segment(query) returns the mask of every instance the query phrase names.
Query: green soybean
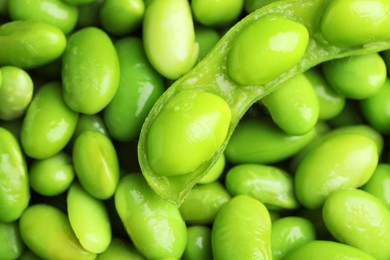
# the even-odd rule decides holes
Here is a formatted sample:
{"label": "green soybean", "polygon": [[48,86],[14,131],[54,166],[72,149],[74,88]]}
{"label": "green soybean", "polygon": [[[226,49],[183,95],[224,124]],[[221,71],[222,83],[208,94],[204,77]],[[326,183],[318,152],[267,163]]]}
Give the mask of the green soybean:
{"label": "green soybean", "polygon": [[270,209],[278,210],[283,209],[293,209],[298,208],[299,205],[295,197],[294,190],[294,185],[292,175],[280,168],[274,166],[257,164],[243,164],[234,166],[228,170],[225,180],[226,189],[233,195],[245,194],[257,199]]}
{"label": "green soybean", "polygon": [[96,259],[99,260],[109,260],[113,259],[120,260],[145,260],[145,258],[138,252],[136,250],[132,244],[120,238],[115,237],[113,238],[112,238],[111,242],[108,248],[102,253],[98,255]]}
{"label": "green soybean", "polygon": [[17,20],[38,21],[47,23],[55,26],[59,28],[66,34],[70,33],[75,27],[78,17],[78,9],[74,6],[68,4],[63,1],[59,0],[37,0],[33,1],[29,0],[13,0],[9,2],[8,7],[9,15],[12,20]]}
{"label": "green soybean", "polygon": [[91,4],[97,2],[97,0],[62,0],[65,2],[72,5],[84,5]]}
{"label": "green soybean", "polygon": [[182,259],[185,260],[213,260],[212,254],[211,241],[211,229],[207,226],[198,225],[194,225],[187,228],[187,243],[185,251],[184,251]]}
{"label": "green soybean", "polygon": [[220,157],[217,161],[209,170],[199,181],[198,183],[200,184],[204,184],[213,182],[219,179],[219,177],[221,177],[224,171],[226,163],[225,155],[223,154],[222,153]]}
{"label": "green soybean", "polygon": [[260,117],[258,118],[245,118],[241,120],[231,137],[224,152],[228,161],[235,164],[246,163],[258,163],[263,164],[279,162],[288,158],[299,152],[317,136],[316,130],[314,128],[302,135],[289,135],[279,128],[271,119],[264,117]]}
{"label": "green soybean", "polygon": [[244,0],[229,0],[225,1],[211,0],[191,0],[191,8],[193,12],[194,16],[194,20],[206,26],[217,27],[223,27],[231,24],[238,20],[240,16],[244,6]]}
{"label": "green soybean", "polygon": [[141,39],[134,37],[126,37],[116,41],[115,46],[118,54],[120,65],[120,80],[117,92],[112,100],[104,110],[104,119],[111,136],[115,139],[123,141],[129,141],[135,139],[139,134],[142,124],[154,103],[164,91],[165,87],[163,77],[158,74],[150,64],[146,57]]}
{"label": "green soybean", "polygon": [[112,35],[123,36],[130,33],[140,28],[144,14],[145,10],[145,4],[143,0],[107,0],[102,3],[99,12],[100,18],[103,29]]}
{"label": "green soybean", "polygon": [[307,260],[316,259],[320,260],[339,259],[351,259],[370,260],[374,260],[374,257],[360,250],[355,247],[333,241],[316,240],[307,243],[288,254],[284,259],[287,260]]}
{"label": "green soybean", "polygon": [[13,134],[4,128],[0,127],[0,177],[1,181],[0,190],[0,222],[8,223],[17,220],[28,206],[30,198],[30,193],[28,181],[27,168],[25,159],[18,141]]}
{"label": "green soybean", "polygon": [[380,260],[389,259],[390,255],[390,249],[388,246],[390,242],[390,236],[388,235],[390,231],[390,214],[386,206],[375,196],[365,191],[351,188],[352,189],[340,189],[330,194],[326,200],[322,210],[323,218],[327,228],[336,240],[353,246],[371,255],[376,259]]}
{"label": "green soybean", "polygon": [[321,67],[325,77],[333,89],[342,95],[350,99],[365,99],[379,92],[383,85],[387,77],[387,72],[386,65],[382,57],[377,53],[368,54],[348,57],[323,63]]}
{"label": "green soybean", "polygon": [[387,78],[383,86],[378,93],[367,98],[359,101],[359,106],[364,118],[368,121],[368,123],[380,132],[386,135],[390,134],[390,112],[387,108],[390,104],[390,79]]}
{"label": "green soybean", "polygon": [[65,101],[70,108],[78,112],[86,114],[94,114],[104,109],[112,99],[116,92],[118,87],[120,76],[119,63],[117,54],[113,44],[107,33],[100,29],[95,27],[86,27],[72,34],[69,39],[66,49],[62,58],[62,75],[63,93]]}
{"label": "green soybean", "polygon": [[[329,5],[329,0],[308,0],[302,1],[288,0],[286,1],[277,1],[253,12],[229,29],[211,51],[200,63],[177,80],[156,102],[145,121],[142,128],[138,145],[139,159],[141,170],[150,186],[160,195],[166,199],[179,205],[190,190],[217,160],[225,148],[238,122],[248,109],[256,102],[276,89],[284,81],[318,64],[332,59],[355,55],[377,52],[387,49],[390,43],[382,37],[375,37],[367,44],[349,47],[340,47],[332,42],[326,40],[321,29],[324,19],[320,19]],[[177,117],[168,112],[171,102],[185,90],[190,90],[199,93],[211,93],[223,99],[230,108],[231,116],[228,132],[220,146],[216,149],[209,149],[207,156],[204,149],[193,149],[194,143],[190,141],[191,135],[180,133],[186,129],[172,131],[171,135],[164,137],[164,143],[174,148],[165,150],[165,155],[160,159],[169,162],[173,152],[177,151],[178,140],[177,136],[184,136],[188,137],[179,145],[186,151],[191,151],[183,160],[189,162],[191,174],[182,177],[162,175],[163,171],[156,172],[155,161],[150,159],[150,150],[147,146],[155,136],[152,130],[157,125],[156,121],[164,121],[164,125],[172,125],[181,124],[178,120],[180,114],[186,114],[186,110],[177,113]],[[298,38],[303,35],[301,44],[287,55],[283,52],[274,52],[258,48],[258,53],[265,53],[261,60],[275,61],[275,67],[269,66],[263,72],[259,74],[258,65],[249,79],[258,75],[267,76],[266,82],[238,82],[240,67],[247,68],[249,72],[252,68],[246,57],[236,64],[234,60],[239,59],[240,55],[235,56],[232,51],[234,46],[237,51],[241,49],[249,55],[249,61],[257,62],[257,57],[251,49],[260,44],[253,44],[254,38],[259,37],[265,43],[270,36],[259,32],[258,36],[250,35],[248,28],[257,28],[256,24],[271,24],[274,17],[280,31],[284,31],[283,24],[287,26]],[[144,22],[152,16],[147,15],[149,7],[162,1],[152,1],[147,8]],[[275,48],[291,44],[292,41],[276,41],[283,45],[274,44]],[[158,34],[167,37],[164,30],[157,26]],[[336,18],[340,20],[344,17],[343,13],[335,12]],[[202,141],[214,135],[214,131],[209,131],[209,137],[203,136]],[[240,47],[239,42],[243,42],[252,48]],[[351,34],[359,35],[359,31],[351,29]],[[374,21],[366,21],[371,26],[376,26]],[[203,158],[198,160],[191,161],[186,158]],[[267,29],[270,33],[277,33],[274,29]],[[180,155],[176,161],[181,161],[184,156]],[[285,57],[289,57],[287,63],[282,62]],[[276,54],[281,55],[281,59],[274,58]],[[248,34],[248,41],[241,35]],[[175,170],[181,171],[180,167],[174,166]],[[148,33],[157,33],[152,28]],[[160,45],[153,50],[160,50]],[[162,58],[165,64],[168,59]],[[168,114],[172,120],[167,120]]]}
{"label": "green soybean", "polygon": [[319,104],[319,111],[318,120],[328,120],[338,115],[342,111],[345,106],[346,101],[344,97],[337,93],[329,84],[324,77],[321,70],[318,68],[313,68],[303,73],[310,82],[316,92]]}
{"label": "green soybean", "polygon": [[371,177],[378,163],[377,145],[371,139],[364,135],[344,133],[330,136],[311,149],[307,153],[299,164],[295,176],[295,189],[298,200],[304,206],[308,208],[317,208],[321,206],[329,195],[334,191],[341,188],[355,188],[364,185]]}
{"label": "green soybean", "polygon": [[221,38],[220,33],[215,29],[208,27],[200,26],[196,26],[195,29],[195,39],[197,43],[198,41],[199,47],[198,61],[202,60],[205,57]]}
{"label": "green soybean", "polygon": [[19,223],[19,227],[23,241],[36,255],[45,259],[96,259],[96,254],[90,252],[83,248],[76,237],[71,227],[67,216],[60,210],[52,206],[45,204],[35,204],[26,209],[20,219]]}
{"label": "green soybean", "polygon": [[0,259],[19,259],[23,252],[25,247],[24,243],[19,232],[19,227],[17,222],[4,223],[0,222],[0,245],[1,243],[0,252]]}
{"label": "green soybean", "polygon": [[73,146],[73,151],[72,155],[73,163],[76,175],[82,186],[85,190],[93,196],[99,199],[107,199],[113,196],[119,181],[119,162],[115,148],[112,142],[108,137],[101,133],[96,131],[89,131],[91,130],[83,132],[77,137]]}
{"label": "green soybean", "polygon": [[240,85],[262,85],[271,81],[276,77],[294,67],[303,57],[309,41],[309,34],[306,27],[302,24],[280,15],[273,14],[269,14],[258,19],[249,25],[238,35],[236,40],[232,44],[232,48],[229,54],[227,63],[229,76]]}
{"label": "green soybean", "polygon": [[199,184],[193,187],[191,191],[187,196],[179,208],[181,214],[184,220],[188,224],[212,224],[214,220],[217,213],[223,205],[229,201],[231,197],[230,195],[220,182],[213,182],[206,184]]}
{"label": "green soybean", "polygon": [[313,224],[308,220],[302,217],[292,216],[288,216],[275,220],[272,224],[271,241],[272,255],[272,259],[276,260],[284,258],[288,253],[293,251],[299,248],[309,242],[315,240],[316,236],[316,232]]}
{"label": "green soybean", "polygon": [[388,40],[390,37],[390,33],[387,29],[390,25],[390,4],[388,1],[380,0],[369,1],[361,0],[348,0],[344,1],[332,0],[325,9],[320,24],[322,34],[326,40],[338,46],[348,47],[361,46],[374,41],[379,41]]}
{"label": "green soybean", "polygon": [[178,209],[175,205],[163,199],[153,192],[140,174],[134,173],[122,178],[118,187],[115,193],[115,206],[127,232],[135,246],[147,259],[180,259],[185,249],[187,238],[186,224],[182,218]]}
{"label": "green soybean", "polygon": [[[150,161],[150,166],[159,176],[178,176],[191,174],[199,164],[209,159],[210,155],[214,153],[221,145],[225,139],[228,131],[231,117],[231,112],[229,107],[223,99],[216,95],[205,92],[199,92],[192,90],[184,90],[173,97],[170,101],[160,115],[153,123],[150,128],[146,149],[147,155]],[[175,135],[175,141],[169,143],[171,135]]]}
{"label": "green soybean", "polygon": [[106,208],[103,202],[97,199],[84,190],[79,183],[73,183],[67,194],[67,211],[69,220],[72,228],[81,245],[87,250],[94,253],[102,253],[109,247],[112,237],[110,219]]}
{"label": "green soybean", "polygon": [[62,85],[58,82],[50,82],[39,88],[39,89],[34,96],[23,120],[21,132],[21,142],[24,152],[30,157],[37,159],[42,159],[50,157],[61,151],[68,143],[72,136],[76,126],[78,118],[78,113],[72,110],[68,107],[63,99],[62,92]]}
{"label": "green soybean", "polygon": [[261,202],[246,195],[239,195],[234,197],[219,210],[212,227],[212,246],[213,256],[215,260],[244,259],[272,259],[271,246],[271,223],[269,214],[267,209]]}
{"label": "green soybean", "polygon": [[55,196],[60,194],[66,191],[70,186],[75,176],[73,165],[71,160],[71,156],[66,153],[62,151],[50,157],[42,160],[36,160],[32,162],[29,168],[29,180],[31,188],[36,192],[42,195],[47,196]]}
{"label": "green soybean", "polygon": [[194,26],[189,2],[186,0],[153,0],[147,5],[144,16],[142,28],[142,32],[145,51],[148,58],[153,66],[160,74],[169,79],[176,79],[192,68],[197,60],[198,52],[198,46],[195,40]]}
{"label": "green soybean", "polygon": [[372,176],[369,180],[362,188],[364,190],[372,194],[377,197],[386,205],[389,210],[390,208],[390,187],[388,184],[390,181],[390,164],[386,163],[379,163],[375,170],[374,174]]}
{"label": "green soybean", "polygon": [[55,26],[43,22],[29,21],[11,21],[0,25],[0,47],[2,50],[0,54],[0,66],[10,65],[25,69],[35,68],[41,66],[57,59],[62,55],[67,45],[67,41],[63,32]]}
{"label": "green soybean", "polygon": [[7,120],[11,120],[19,118],[24,114],[27,108],[31,101],[33,94],[34,89],[34,85],[32,80],[30,76],[26,71],[14,66],[5,66],[0,68],[1,79],[0,82],[0,119]]}
{"label": "green soybean", "polygon": [[300,135],[304,134],[314,127],[318,120],[319,114],[319,104],[316,93],[311,83],[304,74],[298,74],[298,75],[281,84],[279,88],[262,99],[262,103],[268,110],[273,120],[282,130],[291,135]]}

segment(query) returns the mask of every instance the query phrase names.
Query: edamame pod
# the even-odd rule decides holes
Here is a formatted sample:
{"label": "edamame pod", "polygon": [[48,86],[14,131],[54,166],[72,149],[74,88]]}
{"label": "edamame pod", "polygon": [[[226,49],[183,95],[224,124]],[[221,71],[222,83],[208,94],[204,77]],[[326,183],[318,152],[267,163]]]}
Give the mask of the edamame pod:
{"label": "edamame pod", "polygon": [[197,60],[198,52],[198,46],[195,40],[194,26],[189,2],[186,0],[152,0],[146,7],[143,22],[142,30],[144,46],[146,54],[151,64],[160,74],[169,79],[177,79],[193,67]]}
{"label": "edamame pod", "polygon": [[119,181],[119,164],[116,151],[113,144],[109,138],[103,134],[99,132],[89,130],[83,132],[77,137],[73,146],[73,152],[72,156],[75,173],[84,189],[93,196],[99,199],[107,199],[113,196]]}
{"label": "edamame pod", "polygon": [[230,195],[220,182],[213,182],[206,184],[199,184],[193,187],[193,188],[179,208],[181,214],[184,220],[188,224],[212,224],[214,220],[217,213],[223,205],[229,201],[231,197]]}
{"label": "edamame pod", "polygon": [[248,195],[260,201],[270,209],[278,210],[283,209],[296,209],[299,205],[295,197],[293,179],[291,175],[283,169],[274,166],[255,164],[242,164],[234,166],[228,170],[225,180],[226,189],[234,196],[236,195],[243,194]]}
{"label": "edamame pod", "polygon": [[212,244],[213,256],[215,260],[246,259],[272,259],[271,246],[271,220],[267,209],[261,202],[246,195],[239,195],[234,197],[219,210],[212,227]]}
{"label": "edamame pod", "polygon": [[62,97],[62,89],[60,83],[56,82],[52,82],[46,84],[40,88],[34,96],[23,120],[21,132],[21,142],[24,152],[30,157],[37,159],[42,159],[50,157],[61,151],[67,144],[71,138],[76,127],[78,117],[78,113],[72,110],[67,106]]}
{"label": "edamame pod", "polygon": [[298,200],[304,206],[308,208],[319,208],[324,202],[327,197],[334,191],[341,188],[356,188],[364,185],[370,178],[374,172],[378,162],[378,157],[376,144],[371,139],[366,136],[358,134],[352,134],[344,133],[330,136],[309,151],[304,157],[298,166],[295,176],[295,189]]}
{"label": "edamame pod", "polygon": [[38,21],[47,23],[55,26],[62,30],[66,34],[70,33],[75,27],[78,17],[78,9],[74,6],[68,4],[63,1],[59,0],[13,0],[8,2],[8,7],[9,15],[12,20],[17,20]]}
{"label": "edamame pod", "polygon": [[78,112],[89,114],[94,114],[102,110],[111,101],[117,90],[120,76],[118,56],[111,40],[107,34],[101,29],[94,27],[88,27],[79,30],[71,35],[62,59],[62,79],[64,100],[70,108]]}
{"label": "edamame pod", "polygon": [[0,49],[2,50],[0,53],[0,66],[10,65],[25,69],[35,68],[53,61],[61,56],[65,49],[67,42],[66,38],[63,32],[57,27],[43,22],[27,21],[11,21],[0,25]]}
{"label": "edamame pod", "polygon": [[122,178],[115,194],[115,203],[117,211],[128,233],[136,248],[148,259],[180,259],[185,249],[187,238],[186,224],[182,218],[177,207],[169,202],[163,199],[153,192],[140,174],[133,173]]}
{"label": "edamame pod", "polygon": [[19,144],[17,140],[13,134],[4,128],[0,127],[0,177],[1,181],[0,188],[0,222],[8,223],[17,220],[22,214],[29,204],[30,196],[26,163]]}
{"label": "edamame pod", "polygon": [[145,258],[138,252],[136,250],[133,245],[122,239],[115,237],[111,240],[111,242],[107,250],[97,256],[96,260],[113,260],[111,259],[120,260],[145,260]]}
{"label": "edamame pod", "polygon": [[115,47],[118,54],[120,65],[120,80],[117,92],[112,100],[104,110],[104,120],[111,135],[115,139],[123,141],[130,141],[137,137],[140,131],[142,124],[154,103],[164,91],[165,87],[163,79],[154,69],[150,64],[145,55],[141,39],[133,37],[128,37],[120,40],[115,43]]}
{"label": "edamame pod", "polygon": [[81,245],[87,250],[94,253],[102,253],[109,247],[112,235],[111,232],[111,228],[109,216],[106,208],[103,202],[97,199],[84,190],[79,183],[73,183],[67,194],[67,211],[69,220],[72,228]]}
{"label": "edamame pod", "polygon": [[333,241],[315,240],[308,243],[300,247],[293,251],[284,258],[286,260],[310,260],[315,259],[320,260],[339,259],[337,258],[346,259],[372,260],[375,260],[375,258],[368,254],[360,250],[355,247]]}
{"label": "edamame pod", "polygon": [[[327,23],[325,19],[321,19],[326,9],[338,21],[345,19],[343,13],[329,7],[329,0],[288,0],[277,1],[253,12],[234,25],[221,39],[207,56],[195,67],[177,80],[159,99],[154,105],[142,128],[138,145],[139,161],[142,172],[151,187],[164,198],[179,205],[190,190],[217,160],[225,148],[236,126],[241,118],[252,105],[279,87],[281,83],[319,64],[332,59],[355,55],[377,52],[390,48],[390,37],[385,37],[376,31],[369,34],[376,36],[371,38],[370,44],[363,43],[356,45],[352,38],[349,47],[340,46],[334,41],[327,41],[325,37],[322,23]],[[218,137],[224,139],[218,147],[207,151],[203,149],[192,149],[197,145],[210,138],[214,139],[214,131],[206,132],[196,141],[192,142],[193,135],[186,134],[187,128],[176,129],[171,135],[163,136],[155,145],[161,147],[161,142],[164,142],[164,147],[181,147],[181,151],[189,151],[185,158],[188,174],[178,177],[156,169],[156,157],[165,162],[171,161],[172,151],[177,149],[166,149],[163,157],[151,155],[149,145],[157,136],[155,130],[159,124],[161,128],[180,124],[179,119],[187,113],[185,109],[173,116],[170,111],[170,104],[184,91],[193,91],[198,94],[205,93],[210,93],[223,99],[231,110],[231,117],[227,134]],[[253,47],[253,40],[258,36],[264,42],[276,32],[272,29],[269,35],[254,30],[257,36],[250,34],[252,30],[248,30],[252,25],[265,22],[267,27],[273,23],[274,18],[278,23],[278,28],[281,32],[287,29],[286,35],[297,35],[294,41],[278,41],[270,46],[275,48],[292,47],[288,56],[283,52],[274,52],[259,48],[255,55],[247,49],[240,46],[240,42]],[[277,64],[268,67],[261,73],[256,69],[251,75],[251,67],[245,58],[242,63],[235,64],[234,60],[241,56],[233,54],[233,47],[247,52],[250,61],[256,63],[259,59],[272,62],[271,58],[282,55],[281,59],[272,59]],[[364,19],[365,13],[354,13],[354,20],[346,25],[351,27],[349,35],[360,37],[359,26],[355,27],[353,23],[359,24],[359,19]],[[249,81],[240,81],[238,72],[241,65],[249,70],[247,72]],[[169,171],[183,172],[181,165],[172,164]],[[386,4],[377,6],[380,12],[387,12]],[[376,27],[376,21],[369,20],[367,27]],[[353,5],[346,4],[347,12],[353,12]],[[183,157],[182,152],[175,160],[181,164]],[[254,81],[260,74],[267,80]],[[200,120],[193,127],[200,127],[204,121]],[[343,35],[335,35],[340,41],[344,41]],[[204,113],[196,109],[199,117]],[[302,40],[298,46],[291,43],[298,43],[298,39]],[[289,62],[283,63],[285,57]],[[351,0],[340,0],[344,3]],[[379,26],[384,30],[387,26]],[[240,37],[245,33],[248,37]],[[195,158],[192,162],[187,158]],[[183,136],[180,142],[178,136]],[[207,146],[212,144],[207,141]]]}
{"label": "edamame pod", "polygon": [[96,258],[96,254],[90,252],[83,248],[76,237],[71,227],[67,216],[60,210],[52,206],[45,204],[36,204],[27,208],[20,219],[19,223],[19,227],[23,241],[37,255],[45,259],[61,259],[65,260],[74,259],[81,259],[91,260]]}
{"label": "edamame pod", "polygon": [[340,189],[332,192],[326,200],[322,209],[323,218],[326,226],[335,239],[339,241],[355,247],[371,255],[376,259],[383,260],[390,258],[390,247],[388,246],[390,242],[390,213],[385,205],[375,196],[365,191],[351,188],[352,189]]}

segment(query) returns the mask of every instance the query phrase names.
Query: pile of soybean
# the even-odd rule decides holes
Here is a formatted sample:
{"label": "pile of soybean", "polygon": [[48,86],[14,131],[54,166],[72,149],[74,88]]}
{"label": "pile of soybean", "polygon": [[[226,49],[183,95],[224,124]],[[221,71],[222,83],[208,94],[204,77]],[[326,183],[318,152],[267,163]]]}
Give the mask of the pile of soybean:
{"label": "pile of soybean", "polygon": [[390,259],[390,77],[390,0],[288,0],[284,1],[254,0],[0,0],[0,259],[182,259],[187,260],[222,259]]}

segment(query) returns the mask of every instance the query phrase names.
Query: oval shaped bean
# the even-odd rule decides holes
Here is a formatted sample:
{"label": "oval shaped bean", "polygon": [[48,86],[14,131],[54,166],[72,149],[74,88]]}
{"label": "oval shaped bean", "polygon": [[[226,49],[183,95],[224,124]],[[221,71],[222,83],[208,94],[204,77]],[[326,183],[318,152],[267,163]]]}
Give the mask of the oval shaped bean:
{"label": "oval shaped bean", "polygon": [[217,182],[214,182],[206,184],[199,184],[193,187],[190,193],[186,197],[182,204],[180,205],[179,210],[184,220],[188,224],[212,224],[214,220],[217,213],[223,205],[229,201],[231,197],[221,183]]}
{"label": "oval shaped bean", "polygon": [[71,140],[69,144],[73,146],[74,142],[81,133],[88,130],[92,131],[96,131],[100,133],[109,137],[109,132],[105,124],[103,119],[100,114],[93,114],[89,115],[85,114],[80,114],[79,117],[76,127]]}
{"label": "oval shaped bean", "polygon": [[186,224],[182,218],[178,209],[175,205],[163,199],[153,192],[140,174],[129,174],[122,178],[118,187],[115,193],[115,206],[128,234],[136,247],[147,259],[180,259],[185,249],[187,238]]}
{"label": "oval shaped bean", "polygon": [[234,197],[219,210],[212,226],[212,248],[214,260],[245,259],[272,259],[271,246],[271,225],[270,216],[267,209],[261,202],[246,195],[239,195]]}
{"label": "oval shaped bean", "polygon": [[70,33],[75,27],[78,17],[78,9],[74,6],[68,4],[63,1],[59,0],[13,0],[8,2],[8,7],[9,15],[12,20],[17,20],[38,21],[47,23],[55,26],[59,28],[66,34]]}
{"label": "oval shaped bean", "polygon": [[309,39],[309,35],[307,30],[304,25],[280,15],[271,14],[260,18],[244,29],[233,43],[228,58],[227,63],[229,76],[240,85],[263,85],[271,81],[279,75],[287,71],[293,67],[302,59],[307,47]]}
{"label": "oval shaped bean", "polygon": [[374,174],[373,174],[369,180],[362,188],[364,190],[372,194],[378,198],[386,205],[389,210],[390,208],[390,184],[389,186],[390,180],[390,164],[386,163],[379,163],[375,170]]}
{"label": "oval shaped bean", "polygon": [[19,144],[17,140],[13,134],[4,128],[0,127],[0,177],[1,181],[0,188],[0,222],[8,223],[17,220],[28,206],[30,198],[30,192],[28,182],[27,168],[25,160]]}
{"label": "oval shaped bean", "polygon": [[131,33],[137,29],[141,26],[145,10],[145,4],[143,0],[105,0],[102,4],[99,10],[99,15],[102,26],[105,31],[113,35],[119,36],[123,36]]}
{"label": "oval shaped bean", "polygon": [[85,5],[97,2],[100,2],[97,0],[62,0],[65,2],[72,5]]}
{"label": "oval shaped bean", "polygon": [[62,73],[63,93],[65,101],[69,107],[78,112],[89,114],[94,114],[100,111],[107,106],[114,96],[118,87],[120,77],[120,73],[118,57],[112,41],[104,31],[95,27],[86,27],[72,34],[69,39],[66,49],[62,58]]}
{"label": "oval shaped bean", "polygon": [[50,157],[42,160],[37,160],[32,162],[29,169],[29,179],[31,188],[36,192],[42,195],[47,196],[53,196],[61,194],[69,188],[71,184],[74,179],[75,175],[73,167],[71,160],[71,156],[66,153],[62,151]]}
{"label": "oval shaped bean", "polygon": [[18,223],[16,222],[4,223],[0,222],[0,245],[1,243],[0,252],[0,259],[20,259],[19,257],[21,256],[23,252],[25,247],[24,242],[23,242],[19,232]]}
{"label": "oval shaped bean", "polygon": [[259,200],[270,209],[278,210],[283,209],[296,209],[299,205],[295,197],[293,179],[291,175],[284,170],[275,166],[255,164],[242,164],[234,166],[228,170],[225,180],[225,184],[226,188],[233,196],[241,194],[248,195]]}
{"label": "oval shaped bean", "polygon": [[104,110],[104,120],[111,135],[115,139],[123,141],[130,141],[137,137],[140,131],[142,124],[146,117],[152,106],[165,89],[163,78],[156,72],[150,64],[145,55],[141,39],[133,37],[126,37],[116,42],[115,45],[118,55],[120,64],[120,80],[118,89],[113,99]]}
{"label": "oval shaped bean", "polygon": [[73,152],[72,156],[75,173],[84,189],[93,196],[99,199],[107,199],[113,196],[119,181],[119,164],[117,154],[114,145],[108,137],[98,132],[88,130],[90,131],[84,131],[77,137],[73,146]]}
{"label": "oval shaped bean", "polygon": [[26,71],[14,66],[5,66],[0,68],[1,79],[0,82],[0,119],[7,120],[11,120],[19,118],[24,114],[26,110],[32,99],[34,89],[34,85],[32,80],[30,76]]}
{"label": "oval shaped bean", "polygon": [[183,260],[213,260],[212,254],[211,241],[211,229],[207,226],[196,225],[187,227],[187,245],[182,257]]}
{"label": "oval shaped bean", "polygon": [[119,260],[145,260],[145,258],[138,252],[136,250],[133,245],[124,240],[117,237],[113,237],[109,246],[104,252],[98,255],[96,259],[99,260],[110,260],[114,259]]}
{"label": "oval shaped bean", "polygon": [[318,120],[328,120],[338,115],[342,111],[345,106],[346,101],[344,97],[334,91],[324,77],[321,71],[317,68],[313,68],[303,73],[310,82],[316,92],[319,104],[319,111]]}
{"label": "oval shaped bean", "polygon": [[366,136],[357,134],[349,134],[345,133],[332,136],[326,139],[318,145],[312,148],[304,157],[298,166],[295,176],[295,189],[298,200],[304,206],[308,208],[317,208],[321,206],[330,193],[338,189],[348,187],[355,188],[364,185],[370,178],[374,172],[378,162],[378,157],[376,144],[371,139]]}
{"label": "oval shaped bean", "polygon": [[378,93],[367,98],[359,101],[359,106],[364,117],[368,122],[372,126],[380,132],[387,135],[390,134],[390,110],[386,108],[390,107],[390,79],[387,78],[383,86]]}
{"label": "oval shaped bean", "polygon": [[112,237],[110,219],[106,208],[103,202],[97,199],[84,190],[78,183],[73,183],[67,194],[67,211],[69,220],[72,228],[81,245],[90,252],[97,253],[102,253],[109,247]]}
{"label": "oval shaped bean", "polygon": [[390,24],[390,4],[388,1],[380,0],[369,1],[361,0],[343,0],[345,1],[332,0],[326,8],[322,17],[320,24],[321,31],[325,39],[333,44],[345,47],[352,47],[366,44],[370,42],[386,40],[390,38],[390,32],[385,28],[389,28]]}
{"label": "oval shaped bean", "polygon": [[225,168],[226,162],[225,155],[223,154],[222,153],[220,157],[217,161],[207,172],[198,182],[200,184],[205,184],[213,182],[217,180],[222,174]]}
{"label": "oval shaped bean", "polygon": [[390,214],[385,205],[377,198],[373,195],[365,191],[357,189],[340,189],[330,194],[324,204],[322,211],[323,218],[326,226],[335,239],[339,241],[355,247],[371,255],[376,259],[383,260],[390,258],[390,249],[388,246],[390,242]]}
{"label": "oval shaped bean", "polygon": [[263,164],[279,162],[293,156],[305,147],[317,134],[315,128],[313,128],[303,135],[290,135],[281,130],[271,119],[263,117],[259,118],[241,120],[231,137],[225,149],[225,154],[227,161],[235,164],[244,163],[258,163]]}
{"label": "oval shaped bean", "polygon": [[20,219],[19,226],[21,236],[24,242],[36,255],[45,259],[61,259],[65,260],[70,259],[96,259],[96,254],[90,252],[83,248],[76,237],[71,227],[67,216],[60,210],[52,206],[45,204],[34,204],[26,209]]}
{"label": "oval shaped bean", "polygon": [[273,120],[282,130],[291,135],[300,135],[304,134],[314,127],[318,120],[320,107],[316,93],[310,81],[306,78],[304,74],[298,74],[287,81],[283,82],[279,88],[262,99],[262,103],[268,110]]}
{"label": "oval shaped bean", "polygon": [[194,15],[194,20],[204,25],[214,27],[222,27],[230,25],[238,19],[243,9],[244,5],[244,0],[230,0],[226,1],[212,0],[191,0],[191,8]]}
{"label": "oval shaped bean", "polygon": [[205,161],[209,159],[219,148],[226,138],[230,123],[231,117],[231,112],[229,107],[223,99],[216,95],[205,92],[197,92],[193,90],[183,90],[174,97],[152,124],[147,137],[147,156],[150,162],[150,166],[155,172],[161,176],[172,176],[189,174]]}
{"label": "oval shaped bean", "polygon": [[197,60],[198,52],[198,46],[195,40],[194,26],[189,2],[186,0],[154,0],[147,5],[144,16],[142,28],[143,41],[146,54],[152,65],[160,74],[169,79],[176,79],[193,67]]}
{"label": "oval shaped bean", "polygon": [[352,99],[365,99],[379,92],[383,85],[387,77],[387,71],[385,63],[382,57],[377,53],[370,53],[372,54],[367,54],[343,58],[326,62],[321,65],[321,67],[325,77],[333,89],[347,98]]}
{"label": "oval shaped bean", "polygon": [[70,109],[65,103],[62,96],[62,89],[60,83],[56,82],[50,82],[39,88],[26,112],[26,114],[23,120],[21,132],[21,142],[24,152],[30,157],[37,159],[42,159],[50,157],[61,151],[67,144],[71,138],[76,126],[78,118],[78,113]]}
{"label": "oval shaped bean", "polygon": [[285,256],[309,242],[315,240],[316,236],[316,232],[314,227],[312,223],[308,220],[302,217],[291,216],[287,216],[276,220],[272,223],[271,241],[272,255],[272,259],[276,260],[280,259],[284,259]]}
{"label": "oval shaped bean", "polygon": [[57,27],[43,22],[29,21],[11,21],[0,25],[0,46],[1,50],[0,57],[0,66],[10,65],[25,69],[35,68],[55,60],[61,56],[65,49],[67,42],[66,38],[63,32]]}
{"label": "oval shaped bean", "polygon": [[208,53],[217,43],[220,39],[221,37],[218,31],[215,29],[208,27],[200,26],[196,26],[195,29],[195,38],[196,42],[198,42],[199,46],[199,50],[198,61],[202,60]]}
{"label": "oval shaped bean", "polygon": [[355,247],[333,241],[317,240],[307,243],[288,254],[284,259],[287,260],[308,260],[315,259],[319,260],[340,259],[349,259],[370,260],[374,260],[375,258],[368,254],[360,250]]}

